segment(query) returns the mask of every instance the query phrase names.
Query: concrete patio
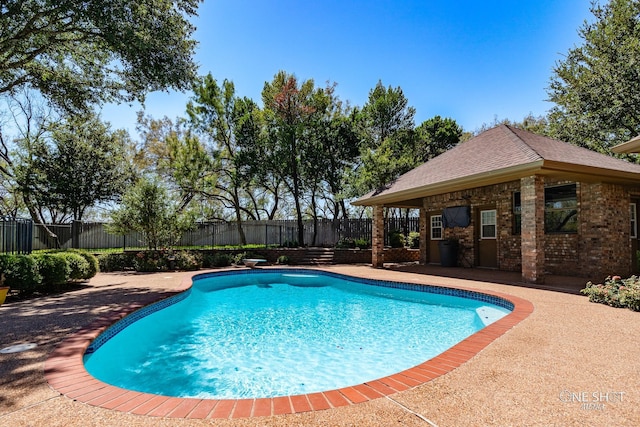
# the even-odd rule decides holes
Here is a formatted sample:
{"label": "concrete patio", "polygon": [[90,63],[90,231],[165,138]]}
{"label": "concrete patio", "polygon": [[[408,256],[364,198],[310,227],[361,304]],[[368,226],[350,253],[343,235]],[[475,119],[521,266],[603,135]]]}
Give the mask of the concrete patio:
{"label": "concrete patio", "polygon": [[79,289],[58,295],[6,304],[0,307],[0,322],[3,332],[0,338],[0,348],[25,343],[36,343],[37,347],[20,353],[0,354],[0,426],[192,426],[204,425],[263,426],[315,425],[327,426],[398,425],[409,426],[536,425],[589,426],[620,425],[637,425],[640,418],[640,348],[637,344],[640,333],[640,313],[589,303],[586,297],[576,294],[585,284],[584,278],[548,277],[544,287],[530,287],[520,282],[520,274],[492,270],[447,268],[411,265],[388,265],[385,269],[340,265],[325,268],[331,271],[363,277],[468,288],[505,293],[529,300],[534,306],[533,313],[470,360],[451,372],[414,388],[365,403],[319,411],[279,416],[226,420],[197,420],[149,417],[99,408],[76,402],[54,391],[44,379],[44,364],[48,356],[65,338],[90,324],[97,318],[132,302],[144,303],[177,286],[193,273],[175,272],[148,274],[124,273],[101,273]]}

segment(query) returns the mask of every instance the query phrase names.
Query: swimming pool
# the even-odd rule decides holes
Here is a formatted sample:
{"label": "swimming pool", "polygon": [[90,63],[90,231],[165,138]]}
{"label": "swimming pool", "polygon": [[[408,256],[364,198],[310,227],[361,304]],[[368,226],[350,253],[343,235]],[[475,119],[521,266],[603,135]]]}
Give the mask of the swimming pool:
{"label": "swimming pool", "polygon": [[99,380],[131,390],[168,396],[214,399],[262,398],[324,391],[360,384],[405,370],[439,354],[510,312],[514,304],[497,296],[448,288],[361,279],[315,270],[275,269],[234,271],[195,276],[191,290],[141,310],[117,323],[91,343],[84,356],[85,368]]}

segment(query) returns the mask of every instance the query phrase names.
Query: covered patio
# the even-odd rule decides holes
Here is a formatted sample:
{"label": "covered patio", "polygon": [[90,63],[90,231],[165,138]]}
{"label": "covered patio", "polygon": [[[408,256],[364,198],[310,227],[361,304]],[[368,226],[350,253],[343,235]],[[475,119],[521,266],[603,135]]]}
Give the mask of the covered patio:
{"label": "covered patio", "polygon": [[[612,157],[505,125],[501,125],[483,133],[406,173],[387,185],[360,198],[353,204],[372,206],[374,219],[372,263],[376,268],[384,265],[383,224],[385,208],[392,207],[419,209],[421,221],[420,232],[421,264],[440,264],[439,242],[454,239],[459,249],[456,265],[519,272],[523,282],[544,284],[547,276],[566,274],[598,281],[609,275],[629,275],[638,271],[635,252],[638,248],[637,206],[640,201],[640,166]],[[459,217],[447,223],[447,215],[453,212]]]}

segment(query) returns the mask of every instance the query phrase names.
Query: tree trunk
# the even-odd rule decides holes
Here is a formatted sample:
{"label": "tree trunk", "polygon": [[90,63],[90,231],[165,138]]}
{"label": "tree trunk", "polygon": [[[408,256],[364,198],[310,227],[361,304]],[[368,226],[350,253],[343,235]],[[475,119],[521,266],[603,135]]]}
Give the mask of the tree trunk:
{"label": "tree trunk", "polygon": [[48,239],[48,243],[51,242],[53,243],[54,249],[60,249],[61,247],[58,236],[50,230],[44,221],[42,217],[34,206],[27,194],[23,194],[23,199],[26,206],[29,212],[31,217],[35,224],[40,224],[43,230],[47,233]]}

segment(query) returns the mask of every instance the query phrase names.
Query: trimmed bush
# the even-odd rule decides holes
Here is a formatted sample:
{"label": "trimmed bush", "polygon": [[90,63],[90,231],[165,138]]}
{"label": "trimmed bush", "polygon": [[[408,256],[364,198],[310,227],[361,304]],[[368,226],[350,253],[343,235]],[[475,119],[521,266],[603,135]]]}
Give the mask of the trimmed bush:
{"label": "trimmed bush", "polygon": [[335,248],[342,249],[348,249],[355,248],[356,246],[355,240],[351,238],[349,238],[343,237],[345,238],[341,238],[335,245]]}
{"label": "trimmed bush", "polygon": [[99,270],[104,272],[123,271],[129,269],[133,269],[134,267],[133,258],[134,260],[134,254],[130,253],[111,253],[109,254],[103,254],[98,256]]}
{"label": "trimmed bush", "polygon": [[44,253],[33,255],[39,272],[42,277],[42,287],[49,290],[54,290],[69,281],[71,273],[71,268],[62,253]]}
{"label": "trimmed bush", "polygon": [[18,290],[22,293],[30,293],[36,290],[42,281],[42,277],[39,273],[35,259],[31,256],[11,254],[0,254],[0,274],[3,274],[5,278],[4,285],[9,287],[14,290]]}
{"label": "trimmed bush", "polygon": [[356,248],[363,249],[367,249],[371,247],[371,244],[369,240],[365,239],[355,239],[354,243]]}
{"label": "trimmed bush", "polygon": [[277,259],[277,264],[283,265],[287,265],[290,264],[290,258],[286,255],[280,255]]}
{"label": "trimmed bush", "polygon": [[203,261],[202,256],[199,252],[185,251],[179,251],[175,253],[175,265],[178,270],[191,271],[198,270],[202,267]]}
{"label": "trimmed bush", "polygon": [[91,253],[80,250],[72,249],[68,252],[76,253],[83,257],[88,263],[88,268],[85,277],[81,278],[87,280],[97,275],[96,274],[100,271],[99,264],[97,257]]}
{"label": "trimmed bush", "polygon": [[589,301],[608,305],[614,307],[625,307],[635,311],[640,311],[640,277],[636,276],[632,276],[627,279],[623,279],[619,276],[610,276],[605,279],[604,283],[599,284],[587,283],[586,287],[580,291],[589,297]]}
{"label": "trimmed bush", "polygon": [[168,261],[167,256],[163,251],[147,250],[138,252],[133,259],[133,265],[136,271],[141,272],[151,272],[164,271],[168,270]]}
{"label": "trimmed bush", "polygon": [[405,243],[405,241],[404,237],[401,232],[397,230],[394,230],[390,232],[389,237],[389,243],[392,248],[400,248],[404,247]]}
{"label": "trimmed bush", "polygon": [[413,231],[415,232],[410,232],[407,238],[407,240],[408,244],[411,249],[418,249],[420,245],[420,234],[421,233]]}
{"label": "trimmed bush", "polygon": [[55,255],[65,260],[69,268],[69,280],[84,280],[88,276],[90,268],[89,262],[82,256],[80,254],[72,252],[60,252]]}
{"label": "trimmed bush", "polygon": [[210,267],[226,267],[231,265],[233,260],[232,261],[232,257],[228,254],[223,252],[218,252],[212,255]]}

